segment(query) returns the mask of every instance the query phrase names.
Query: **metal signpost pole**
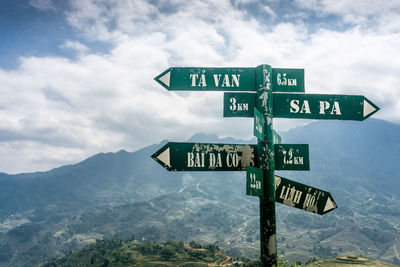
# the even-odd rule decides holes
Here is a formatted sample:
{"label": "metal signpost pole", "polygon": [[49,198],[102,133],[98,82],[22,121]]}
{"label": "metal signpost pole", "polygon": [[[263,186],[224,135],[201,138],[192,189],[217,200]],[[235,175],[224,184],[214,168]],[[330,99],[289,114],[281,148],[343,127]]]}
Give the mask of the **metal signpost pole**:
{"label": "metal signpost pole", "polygon": [[261,259],[263,266],[277,266],[277,253],[276,230],[275,201],[274,166],[274,149],[272,127],[272,110],[273,104],[272,89],[272,85],[271,81],[272,77],[272,68],[268,65],[261,65],[256,68],[256,85],[257,89],[256,108],[263,116],[261,124],[255,125],[255,131],[257,131],[257,126],[262,133],[258,137],[258,143],[257,148],[260,166],[263,172],[264,195],[260,197],[260,237]]}

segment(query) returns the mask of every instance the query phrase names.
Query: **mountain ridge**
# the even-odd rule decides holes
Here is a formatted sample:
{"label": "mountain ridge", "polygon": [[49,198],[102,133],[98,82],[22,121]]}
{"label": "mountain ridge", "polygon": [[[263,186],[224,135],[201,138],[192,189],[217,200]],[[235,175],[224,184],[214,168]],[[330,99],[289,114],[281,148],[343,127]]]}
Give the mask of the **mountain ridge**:
{"label": "mountain ridge", "polygon": [[[205,242],[214,242],[233,255],[257,256],[259,235],[258,202],[256,198],[245,195],[245,175],[241,172],[168,172],[149,157],[168,141],[164,141],[133,152],[123,151],[96,154],[77,164],[62,166],[46,172],[0,176],[0,265],[21,265],[21,259],[35,251],[38,263],[42,259],[77,248],[88,242],[115,234],[126,237],[132,234],[148,239],[180,237]],[[277,174],[330,192],[339,206],[337,210],[322,217],[289,207],[277,203],[278,247],[290,260],[305,261],[316,255],[326,258],[347,253],[362,254],[393,263],[400,263],[395,253],[396,245],[400,248],[400,213],[399,209],[400,169],[397,158],[399,146],[396,137],[400,135],[400,126],[374,119],[368,124],[328,122],[317,122],[282,133],[283,143],[310,143],[311,170],[307,172],[278,172]],[[194,142],[245,142],[247,141],[222,138],[214,141],[215,135],[195,135],[189,141]],[[240,239],[231,238],[237,234]],[[232,218],[225,221],[220,218]]]}

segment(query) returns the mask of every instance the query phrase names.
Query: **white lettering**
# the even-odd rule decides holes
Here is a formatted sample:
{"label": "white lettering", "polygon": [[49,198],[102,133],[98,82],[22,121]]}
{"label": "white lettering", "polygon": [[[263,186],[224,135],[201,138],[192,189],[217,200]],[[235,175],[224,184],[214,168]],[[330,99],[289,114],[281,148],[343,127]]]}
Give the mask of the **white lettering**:
{"label": "white lettering", "polygon": [[327,101],[319,101],[320,103],[320,110],[319,114],[325,114],[325,110],[327,110],[330,106],[329,102]]}
{"label": "white lettering", "polygon": [[302,107],[301,108],[300,113],[306,113],[311,114],[311,113],[308,101],[306,99],[303,103]]}
{"label": "white lettering", "polygon": [[223,79],[222,86],[223,87],[230,87],[229,76],[226,74],[225,74]]}
{"label": "white lettering", "polygon": [[335,101],[333,103],[332,110],[331,108],[330,110],[331,104],[327,101],[319,101],[320,105],[320,110],[319,114],[325,114],[325,110],[326,112],[329,108],[330,109],[329,113],[331,115],[341,115],[341,111],[340,109],[339,102]]}
{"label": "white lettering", "polygon": [[194,153],[189,152],[188,154],[187,152],[187,167],[193,167],[194,165]]}
{"label": "white lettering", "polygon": [[230,104],[231,102],[230,109],[230,110],[235,111],[236,109],[236,99],[234,98],[230,98]]}
{"label": "white lettering", "polygon": [[298,190],[296,190],[294,195],[293,198],[293,202],[297,204],[299,204],[301,197],[301,196],[303,192],[302,192]]}
{"label": "white lettering", "polygon": [[[282,186],[282,190],[280,195],[280,199],[286,199],[287,195],[288,195],[288,191],[286,186]],[[286,196],[285,194],[286,192]]]}
{"label": "white lettering", "polygon": [[306,196],[304,204],[306,207],[310,207],[315,205],[315,195],[312,195],[307,193]]}
{"label": "white lettering", "polygon": [[238,167],[239,163],[239,158],[237,154],[236,153],[234,154],[228,153],[226,158],[226,162],[228,167]]}
{"label": "white lettering", "polygon": [[255,185],[255,189],[261,189],[261,181],[256,181]]}
{"label": "white lettering", "polygon": [[198,86],[202,86],[203,87],[207,86],[205,76],[205,74],[201,74],[200,79]]}
{"label": "white lettering", "polygon": [[219,152],[217,155],[216,167],[222,167],[222,164],[221,155]]}
{"label": "white lettering", "polygon": [[290,113],[298,113],[300,109],[299,108],[299,100],[291,100],[290,103]]}
{"label": "white lettering", "polygon": [[[289,164],[293,164],[293,149],[290,149],[288,154],[285,149],[283,152],[284,156],[283,164],[284,163],[285,165]],[[288,155],[288,159],[287,157]]]}
{"label": "white lettering", "polygon": [[288,86],[296,86],[297,84],[297,79],[288,79]]}
{"label": "white lettering", "polygon": [[200,156],[198,152],[197,154],[196,152],[195,157],[194,167],[201,167]]}
{"label": "white lettering", "polygon": [[339,103],[336,101],[335,100],[333,107],[332,106],[332,111],[330,113],[332,116],[335,111],[335,115],[341,115],[340,106],[339,108]]}
{"label": "white lettering", "polygon": [[190,74],[191,82],[192,80],[191,86],[194,87],[196,86],[196,79],[198,78],[198,74]]}
{"label": "white lettering", "polygon": [[214,79],[214,82],[216,87],[220,86],[219,85],[219,81],[220,81],[221,74],[215,74],[213,75]]}
{"label": "white lettering", "polygon": [[209,153],[209,166],[210,168],[214,168],[216,164],[216,158],[214,153]]}
{"label": "white lettering", "polygon": [[232,77],[232,87],[239,87],[240,74],[236,75],[233,74]]}
{"label": "white lettering", "polygon": [[294,157],[294,165],[303,165],[304,163],[303,157]]}

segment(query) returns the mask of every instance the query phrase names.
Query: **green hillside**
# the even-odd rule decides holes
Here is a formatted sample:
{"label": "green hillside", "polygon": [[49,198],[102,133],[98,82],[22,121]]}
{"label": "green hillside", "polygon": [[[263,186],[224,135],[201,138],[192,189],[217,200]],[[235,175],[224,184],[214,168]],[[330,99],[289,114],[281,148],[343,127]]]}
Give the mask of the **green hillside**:
{"label": "green hillside", "polygon": [[342,257],[338,257],[326,260],[322,260],[316,261],[305,266],[310,267],[338,267],[342,266],[357,267],[362,267],[366,266],[373,267],[395,267],[399,265],[394,265],[386,263],[375,261],[370,260],[370,259],[358,256],[340,256]]}
{"label": "green hillside", "polygon": [[[165,242],[169,240],[194,241],[204,244],[215,244],[232,257],[245,257],[253,259],[259,257],[259,202],[257,198],[245,195],[245,172],[168,172],[149,157],[166,143],[164,142],[134,152],[101,153],[75,165],[65,166],[46,172],[12,175],[0,174],[0,266],[34,266],[47,260],[81,248],[98,240],[115,236],[124,240],[133,235],[139,240]],[[400,166],[398,162],[400,151],[400,126],[379,120],[370,119],[360,124],[352,122],[318,122],[281,133],[284,143],[309,143],[311,171],[307,172],[279,172],[278,175],[331,192],[339,208],[323,216],[309,213],[280,204],[276,204],[278,249],[289,261],[307,262],[311,258],[332,258],[342,255],[364,255],[372,259],[400,265],[400,196]],[[193,137],[189,142],[236,143],[247,143],[242,140],[220,139],[216,136],[199,134]]]}
{"label": "green hillside", "polygon": [[162,243],[154,242],[123,241],[117,238],[113,238],[100,241],[99,239],[96,243],[87,246],[79,251],[71,252],[65,256],[51,260],[39,266],[43,267],[64,266],[131,266],[182,266],[191,267],[212,266],[229,265],[233,264],[234,260],[220,252],[218,246],[211,244],[204,246],[193,241],[188,244],[178,241],[170,241]]}
{"label": "green hillside", "polygon": [[[100,267],[113,266],[117,267],[128,266],[172,266],[191,267],[224,266],[261,267],[260,260],[251,260],[244,258],[231,258],[220,251],[218,246],[213,244],[203,245],[192,241],[188,244],[178,241],[170,241],[161,243],[157,242],[140,241],[131,240],[125,241],[114,237],[109,239],[99,240],[85,247],[81,250],[68,253],[67,255],[50,260],[38,267],[54,267],[61,266],[65,267],[88,266]],[[338,267],[342,266],[361,267],[365,266],[374,267],[395,267],[396,265],[389,264],[371,260],[360,256],[343,256],[325,260],[316,260],[304,266],[309,267]],[[289,263],[281,254],[278,259],[278,267],[299,267],[303,266],[299,263]]]}

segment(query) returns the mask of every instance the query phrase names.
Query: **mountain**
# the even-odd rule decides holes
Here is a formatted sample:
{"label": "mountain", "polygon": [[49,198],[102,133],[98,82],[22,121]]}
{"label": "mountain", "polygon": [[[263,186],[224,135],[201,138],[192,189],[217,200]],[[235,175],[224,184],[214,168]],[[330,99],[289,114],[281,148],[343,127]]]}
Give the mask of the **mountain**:
{"label": "mountain", "polygon": [[[50,258],[79,248],[98,239],[116,235],[122,238],[129,238],[133,235],[139,239],[163,241],[171,240],[194,241],[204,243],[214,243],[231,256],[257,257],[259,250],[259,237],[258,198],[245,195],[245,174],[240,172],[168,172],[149,157],[167,142],[165,141],[134,152],[100,153],[78,164],[65,166],[46,172],[12,175],[0,174],[0,266],[31,266]],[[319,121],[281,134],[284,143],[299,143],[310,144],[310,172],[277,172],[278,175],[328,191],[332,194],[339,208],[323,216],[312,214],[277,203],[278,248],[289,260],[305,262],[313,257],[326,258],[350,253],[399,264],[400,231],[400,177],[399,146],[400,126],[382,120],[370,119],[363,122],[351,122]],[[190,142],[255,143],[255,139],[248,141],[220,138],[216,136],[199,134],[191,137]]]}

